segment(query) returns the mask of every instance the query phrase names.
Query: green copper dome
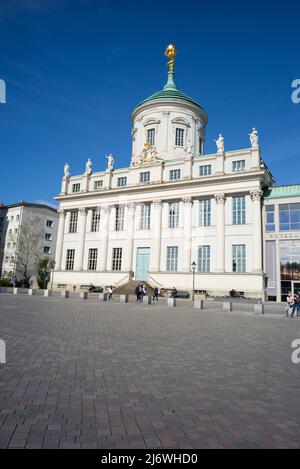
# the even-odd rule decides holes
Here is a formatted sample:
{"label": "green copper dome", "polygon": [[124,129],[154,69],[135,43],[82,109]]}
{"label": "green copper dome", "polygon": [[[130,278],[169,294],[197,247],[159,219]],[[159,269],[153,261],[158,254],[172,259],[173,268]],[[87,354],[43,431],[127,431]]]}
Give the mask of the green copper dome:
{"label": "green copper dome", "polygon": [[144,104],[157,101],[168,100],[168,101],[173,100],[178,100],[193,104],[203,110],[203,108],[194,100],[186,94],[176,88],[174,81],[174,72],[170,71],[168,73],[168,79],[167,83],[162,90],[158,91],[150,96],[146,99],[138,104],[135,109],[135,110]]}

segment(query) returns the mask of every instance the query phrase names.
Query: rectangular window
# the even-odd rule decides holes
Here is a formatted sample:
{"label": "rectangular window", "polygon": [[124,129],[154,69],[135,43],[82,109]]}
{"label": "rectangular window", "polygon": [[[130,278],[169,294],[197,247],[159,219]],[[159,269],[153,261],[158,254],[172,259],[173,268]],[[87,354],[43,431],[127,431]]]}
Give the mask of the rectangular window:
{"label": "rectangular window", "polygon": [[52,228],[53,228],[53,221],[51,220],[47,220],[46,222],[46,226]]}
{"label": "rectangular window", "polygon": [[177,180],[181,178],[181,171],[180,169],[176,169],[174,170],[170,170],[169,175],[169,179],[172,180]]}
{"label": "rectangular window", "polygon": [[122,262],[122,248],[113,248],[112,266],[112,270],[115,271],[119,271],[121,270]]}
{"label": "rectangular window", "polygon": [[117,206],[116,209],[115,229],[117,231],[123,231],[124,229],[124,206]]}
{"label": "rectangular window", "polygon": [[199,167],[199,176],[210,176],[212,173],[212,169],[211,165],[204,165]]}
{"label": "rectangular window", "polygon": [[50,241],[52,240],[52,234],[50,233],[45,233],[45,240]]}
{"label": "rectangular window", "polygon": [[241,225],[246,223],[246,217],[245,196],[241,196],[239,197],[234,197],[232,198],[233,204],[233,225]]}
{"label": "rectangular window", "polygon": [[127,185],[127,177],[119,177],[117,180],[117,186],[119,187],[123,187]]}
{"label": "rectangular window", "polygon": [[178,269],[178,246],[170,246],[172,247],[167,247],[167,255],[166,270],[172,272],[177,271]]}
{"label": "rectangular window", "polygon": [[43,250],[44,254],[50,254],[50,247],[46,246],[44,246],[44,252]]}
{"label": "rectangular window", "polygon": [[146,171],[148,172],[144,172],[140,173],[140,182],[142,183],[149,182],[150,180],[150,172]]}
{"label": "rectangular window", "polygon": [[234,172],[245,171],[245,160],[239,160],[241,161],[236,161],[232,162],[232,171]]}
{"label": "rectangular window", "polygon": [[300,203],[295,203],[293,204],[280,204],[279,207],[280,231],[293,231],[300,230]]}
{"label": "rectangular window", "polygon": [[141,207],[140,230],[148,230],[150,229],[151,211],[151,205],[149,204],[143,204]]}
{"label": "rectangular window", "polygon": [[103,184],[103,180],[96,180],[98,181],[94,181],[94,190],[96,190],[102,188]]}
{"label": "rectangular window", "polygon": [[210,272],[210,246],[203,245],[198,247],[198,271],[201,272]]}
{"label": "rectangular window", "polygon": [[211,199],[206,199],[208,200],[200,200],[199,203],[199,226],[205,227],[206,226],[211,226]]}
{"label": "rectangular window", "polygon": [[72,186],[72,191],[73,193],[78,192],[80,192],[80,184],[78,183],[74,184]]}
{"label": "rectangular window", "polygon": [[183,147],[184,145],[184,129],[178,128],[176,128],[175,135],[175,146],[178,146]]}
{"label": "rectangular window", "polygon": [[94,271],[97,269],[97,265],[98,249],[94,248],[90,248],[88,254],[88,270],[90,270]]}
{"label": "rectangular window", "polygon": [[96,209],[93,209],[92,212],[91,228],[91,232],[98,232],[100,227],[100,210]]}
{"label": "rectangular window", "polygon": [[147,143],[153,146],[155,143],[155,129],[148,129],[147,132]]}
{"label": "rectangular window", "polygon": [[168,224],[169,228],[177,228],[179,225],[179,202],[169,203],[169,214],[168,218],[169,222]]}
{"label": "rectangular window", "polygon": [[241,273],[246,272],[246,246],[244,245],[233,245],[232,248],[232,266],[233,272],[239,272]]}
{"label": "rectangular window", "polygon": [[266,217],[266,232],[274,232],[275,230],[275,206],[273,205],[267,205],[266,207],[265,205]]}
{"label": "rectangular window", "polygon": [[69,229],[69,233],[76,233],[77,231],[78,213],[77,211],[71,211],[70,214]]}
{"label": "rectangular window", "polygon": [[73,270],[74,268],[74,267],[75,249],[69,249],[67,250],[66,259],[66,270]]}

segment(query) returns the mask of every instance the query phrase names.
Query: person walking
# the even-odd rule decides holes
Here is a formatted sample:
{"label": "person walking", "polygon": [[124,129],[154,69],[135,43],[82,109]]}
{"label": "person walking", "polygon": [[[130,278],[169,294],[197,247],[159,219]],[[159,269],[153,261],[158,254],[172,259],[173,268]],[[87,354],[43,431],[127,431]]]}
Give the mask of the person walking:
{"label": "person walking", "polygon": [[146,286],[144,283],[142,287],[143,293],[143,297],[147,295],[147,291]]}
{"label": "person walking", "polygon": [[140,285],[137,285],[135,289],[136,299],[137,303],[140,299]]}
{"label": "person walking", "polygon": [[113,300],[113,295],[112,297],[113,293],[113,287],[111,286],[109,286],[108,291],[108,301]]}
{"label": "person walking", "polygon": [[287,300],[286,315],[288,317],[293,317],[296,307],[295,299],[291,292],[288,292]]}
{"label": "person walking", "polygon": [[171,292],[171,298],[175,298],[177,294],[177,289],[174,287],[176,286],[174,286]]}
{"label": "person walking", "polygon": [[139,299],[142,303],[143,299],[143,288],[141,283],[139,286]]}
{"label": "person walking", "polygon": [[153,303],[156,298],[157,303],[158,301],[158,292],[159,294],[158,289],[157,287],[154,287],[153,292]]}

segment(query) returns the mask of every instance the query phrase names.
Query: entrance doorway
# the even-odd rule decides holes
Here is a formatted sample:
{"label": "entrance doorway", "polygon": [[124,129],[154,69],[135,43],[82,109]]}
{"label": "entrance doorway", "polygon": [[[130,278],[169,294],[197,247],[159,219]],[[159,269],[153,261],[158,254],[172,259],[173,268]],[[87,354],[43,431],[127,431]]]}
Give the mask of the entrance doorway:
{"label": "entrance doorway", "polygon": [[142,247],[137,249],[136,274],[135,279],[137,280],[141,280],[146,281],[148,278],[149,267],[150,255],[150,247]]}

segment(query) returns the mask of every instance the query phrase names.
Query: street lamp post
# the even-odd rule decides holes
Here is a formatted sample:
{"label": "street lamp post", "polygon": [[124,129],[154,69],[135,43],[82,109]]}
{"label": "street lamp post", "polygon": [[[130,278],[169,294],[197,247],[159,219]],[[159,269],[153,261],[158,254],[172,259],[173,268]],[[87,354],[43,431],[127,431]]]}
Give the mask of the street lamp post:
{"label": "street lamp post", "polygon": [[195,277],[196,263],[194,260],[192,264],[191,264],[193,275],[193,285],[192,296],[192,300],[194,303],[194,299],[195,283]]}

